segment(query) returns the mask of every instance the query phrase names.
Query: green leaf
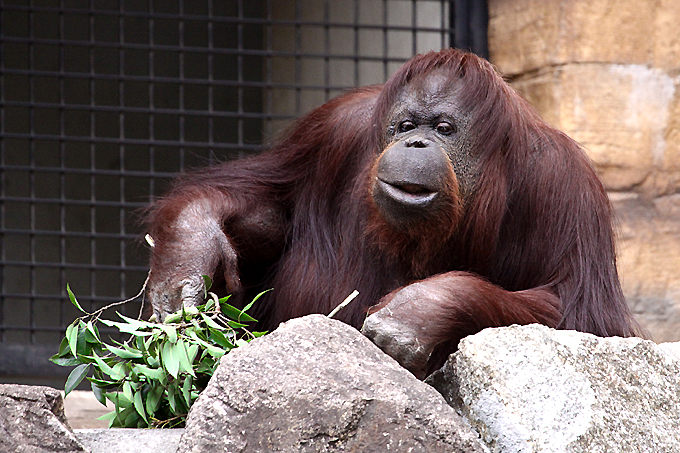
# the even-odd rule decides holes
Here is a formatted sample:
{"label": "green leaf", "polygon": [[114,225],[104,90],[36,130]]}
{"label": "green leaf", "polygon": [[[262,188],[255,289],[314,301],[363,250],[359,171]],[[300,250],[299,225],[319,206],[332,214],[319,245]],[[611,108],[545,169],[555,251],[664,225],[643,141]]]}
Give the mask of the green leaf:
{"label": "green leaf", "polygon": [[[92,383],[98,386],[103,389],[108,388],[106,389],[110,389],[110,387],[116,387],[116,389],[119,385],[119,381],[110,380],[97,378],[98,377],[88,377],[87,379]],[[97,370],[95,367],[95,371]],[[100,374],[102,374],[101,371]]]}
{"label": "green leaf", "polygon": [[108,399],[114,403],[117,407],[126,409],[132,407],[132,401],[125,396],[122,392],[108,392],[104,394]]}
{"label": "green leaf", "polygon": [[69,285],[67,283],[67,292],[69,296],[69,298],[71,302],[77,309],[86,314],[90,314],[84,310],[80,305],[77,300],[74,294],[71,290]]}
{"label": "green leaf", "polygon": [[214,370],[218,363],[211,355],[207,355],[207,357],[203,358],[200,362],[195,369],[196,373],[211,375],[213,374]]}
{"label": "green leaf", "polygon": [[138,421],[140,420],[140,416],[139,415],[136,411],[137,410],[133,408],[128,414],[125,418],[123,424],[124,422],[123,427],[138,427]]}
{"label": "green leaf", "polygon": [[207,275],[202,275],[202,276],[204,283],[204,299],[207,299],[207,294],[210,289],[212,286],[213,282],[211,278]]}
{"label": "green leaf", "polygon": [[123,384],[122,388],[123,394],[128,400],[133,400],[133,392],[129,381],[126,380]]}
{"label": "green leaf", "polygon": [[204,326],[201,326],[196,319],[192,319],[192,324],[191,328],[187,328],[184,333],[192,338],[199,338],[205,341],[207,341],[208,336]]}
{"label": "green leaf", "polygon": [[193,364],[194,361],[197,355],[199,350],[199,346],[195,344],[187,344],[186,347],[187,354],[189,363]]}
{"label": "green leaf", "polygon": [[92,321],[88,321],[85,327],[86,330],[85,341],[89,343],[94,343],[98,344],[102,342],[99,337],[99,333],[96,327],[92,323]]}
{"label": "green leaf", "polygon": [[108,421],[115,419],[116,415],[116,410],[109,412],[97,418],[97,420]]}
{"label": "green leaf", "polygon": [[171,343],[165,342],[167,343],[163,343],[161,350],[161,357],[163,365],[166,370],[173,378],[177,379],[180,365],[179,358],[176,352],[175,346]]}
{"label": "green leaf", "polygon": [[162,386],[156,385],[151,388],[147,394],[145,403],[146,409],[148,415],[153,416],[160,406],[161,398],[164,394],[164,390]]}
{"label": "green leaf", "polygon": [[151,355],[147,357],[145,361],[150,367],[157,368],[161,366],[160,360],[156,357]]}
{"label": "green leaf", "polygon": [[89,372],[90,366],[89,364],[81,364],[72,370],[68,377],[66,381],[65,388],[65,396],[67,395],[79,385]]}
{"label": "green leaf", "polygon": [[89,355],[79,354],[78,355],[78,360],[82,363],[96,363],[93,356],[99,352],[101,355],[102,351],[101,350],[97,351],[92,350]]}
{"label": "green leaf", "polygon": [[135,409],[139,415],[143,418],[147,425],[148,421],[147,416],[142,398],[142,391],[138,391],[134,393],[133,400],[134,405]]}
{"label": "green leaf", "polygon": [[212,329],[214,330],[210,330],[210,339],[214,342],[226,349],[229,350],[235,347],[235,346],[221,331]]}
{"label": "green leaf", "polygon": [[129,324],[136,327],[137,329],[144,328],[152,328],[158,326],[156,325],[158,324],[145,321],[135,319],[127,317],[118,312],[116,312],[117,315],[124,320]]}
{"label": "green leaf", "polygon": [[244,328],[248,326],[247,325],[242,323],[239,323],[235,321],[228,321],[228,325],[234,329]]}
{"label": "green leaf", "polygon": [[141,374],[147,377],[148,379],[158,381],[162,381],[165,376],[165,372],[161,369],[157,368],[150,368],[144,365],[140,364],[136,364],[134,367],[137,373]]}
{"label": "green leaf", "polygon": [[214,346],[210,346],[206,348],[207,352],[216,359],[219,359],[227,353],[228,351],[219,348]]}
{"label": "green leaf", "polygon": [[183,316],[184,319],[188,319],[195,315],[199,313],[200,310],[195,306],[182,306],[182,310]]}
{"label": "green leaf", "polygon": [[215,322],[212,318],[203,313],[200,313],[201,317],[208,327],[215,329],[223,329],[223,327]]}
{"label": "green leaf", "polygon": [[247,314],[233,306],[229,304],[225,303],[221,303],[221,310],[223,314],[230,318],[238,321],[239,320],[249,322],[255,322],[256,320]]}
{"label": "green leaf", "polygon": [[178,407],[176,397],[176,389],[175,385],[171,385],[167,390],[168,390],[168,401],[170,408],[173,413],[177,413],[178,411]]}
{"label": "green leaf", "polygon": [[186,329],[185,328],[185,333],[191,331],[196,332],[200,332],[204,329],[196,319],[191,319],[190,322],[191,322],[191,326]]}
{"label": "green leaf", "polygon": [[168,324],[181,322],[183,318],[183,314],[181,310],[176,312],[175,312],[168,315],[166,317],[163,321],[164,324]]}
{"label": "green leaf", "polygon": [[[109,420],[109,428],[116,427],[120,427],[122,422],[122,420],[120,420],[120,415],[122,411],[120,407],[114,403],[114,409],[113,413],[114,417]],[[107,399],[111,400],[111,399],[108,394],[104,394],[107,398]]]}
{"label": "green leaf", "polygon": [[66,330],[66,337],[68,340],[69,347],[73,356],[76,357],[77,355],[78,333],[78,328],[76,322],[68,326]]}
{"label": "green leaf", "polygon": [[[59,352],[52,357],[63,357],[74,356],[71,352],[67,336],[65,336],[61,341],[59,348]],[[68,327],[67,330],[68,332]]]}
{"label": "green leaf", "polygon": [[184,381],[182,387],[182,395],[186,404],[186,407],[191,407],[191,402],[192,402],[191,398],[192,378],[189,376],[187,376]]}
{"label": "green leaf", "polygon": [[158,339],[153,336],[152,337],[146,338],[144,340],[144,349],[146,349],[152,355],[152,351],[156,350],[158,345],[157,344]]}
{"label": "green leaf", "polygon": [[126,375],[125,363],[123,362],[117,362],[112,368],[116,375],[122,376],[124,378]]}
{"label": "green leaf", "polygon": [[86,323],[79,319],[77,329],[75,327],[74,330],[77,330],[77,350],[78,354],[87,354],[86,349],[87,351],[87,339],[89,335],[86,329],[87,329]]}
{"label": "green leaf", "polygon": [[148,350],[145,346],[145,342],[143,337],[137,337],[133,340],[136,341],[137,346],[135,347],[134,348],[135,344],[134,343],[132,347],[128,343],[123,344],[123,348],[129,352],[135,354],[142,354]]}
{"label": "green leaf", "polygon": [[112,327],[116,327],[120,331],[124,333],[128,333],[137,336],[150,336],[154,333],[143,331],[138,331],[138,327],[127,323],[123,323],[109,320],[105,319],[100,319],[101,322],[106,325]]}
{"label": "green leaf", "polygon": [[189,362],[188,353],[185,342],[179,339],[175,346],[175,354],[179,361],[179,372],[185,372],[195,377],[194,371],[190,361]]}
{"label": "green leaf", "polygon": [[112,378],[116,380],[120,380],[124,378],[125,374],[119,372],[113,368],[108,365],[103,359],[99,357],[95,354],[93,354],[93,358],[101,371]]}
{"label": "green leaf", "polygon": [[199,311],[204,311],[206,312],[211,310],[215,305],[215,300],[212,298],[211,298],[207,300],[207,301],[204,305],[197,307],[201,310]]}
{"label": "green leaf", "polygon": [[57,354],[53,356],[48,359],[59,366],[73,366],[78,365],[82,362],[77,358],[73,357],[61,357]]}
{"label": "green leaf", "polygon": [[119,428],[130,427],[125,423],[130,414],[136,415],[136,411],[135,411],[134,407],[130,406],[125,408],[121,410],[117,405],[114,414],[114,418],[110,422],[109,427],[115,427]]}
{"label": "green leaf", "polygon": [[175,326],[168,325],[164,324],[159,324],[159,326],[166,334],[170,343],[176,343],[177,341],[177,330]]}
{"label": "green leaf", "polygon": [[245,312],[249,310],[257,300],[259,300],[262,296],[268,292],[272,291],[272,289],[268,289],[266,290],[261,292],[252,299],[252,301],[243,308],[242,312]]}
{"label": "green leaf", "polygon": [[191,335],[192,339],[206,350],[209,354],[218,359],[224,355],[227,351],[211,344],[199,338],[198,333],[192,332],[193,335]]}
{"label": "green leaf", "polygon": [[123,349],[108,345],[104,344],[105,348],[112,353],[121,358],[126,359],[139,359],[143,357],[143,354],[140,352],[128,347],[128,348]]}
{"label": "green leaf", "polygon": [[205,347],[210,344],[208,343],[199,336],[198,332],[197,332],[193,329],[188,329],[184,331],[186,332],[185,333],[190,339],[190,340],[196,343],[205,348]]}
{"label": "green leaf", "polygon": [[90,379],[91,383],[91,388],[93,393],[95,397],[102,405],[106,406],[106,400],[102,388],[100,387],[94,382]]}

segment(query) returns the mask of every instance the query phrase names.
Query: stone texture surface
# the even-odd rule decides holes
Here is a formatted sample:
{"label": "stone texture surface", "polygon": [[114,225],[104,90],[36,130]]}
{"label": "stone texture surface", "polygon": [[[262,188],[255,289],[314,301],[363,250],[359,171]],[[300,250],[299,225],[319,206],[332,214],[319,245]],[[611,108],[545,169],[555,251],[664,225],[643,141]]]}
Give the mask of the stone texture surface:
{"label": "stone texture surface", "polygon": [[624,290],[627,296],[629,304],[640,324],[649,331],[653,340],[659,342],[680,341],[680,194],[671,195],[652,199],[633,193],[626,194],[612,194],[611,198],[617,214],[619,227],[618,242],[618,265]]}
{"label": "stone texture surface", "polygon": [[572,63],[602,62],[646,65],[672,71],[680,67],[680,34],[677,28],[677,19],[680,15],[680,4],[675,0],[659,0],[645,3],[643,8],[638,0],[489,0],[489,43],[491,60],[509,75],[523,74],[550,66]]}
{"label": "stone texture surface", "polygon": [[529,453],[652,452],[680,453],[680,342],[657,344],[643,339],[601,338],[573,331],[558,331],[537,325],[488,329],[462,340],[459,351],[423,384],[351,327],[317,314],[287,322],[274,332],[226,355],[210,384],[193,407],[185,430],[82,429],[71,432],[65,419],[60,392],[50,388],[12,385],[0,385],[0,452],[42,453],[87,451],[101,453],[137,452],[154,453],[223,452],[323,452],[344,451],[367,452],[460,452]]}
{"label": "stone texture surface", "polygon": [[482,447],[464,422],[433,388],[416,379],[353,328],[320,315],[313,315],[284,323],[274,332],[230,353],[224,357],[214,376],[191,410],[178,452],[262,452],[285,451],[314,452],[349,451],[374,452],[482,452]]}
{"label": "stone texture surface", "polygon": [[11,384],[0,384],[0,452],[24,453],[81,452],[86,451],[73,434],[64,413],[63,400],[59,391],[48,387],[15,385]]}
{"label": "stone texture surface", "polygon": [[140,429],[119,428],[115,429],[75,429],[75,434],[79,441],[92,453],[176,453],[184,429]]}
{"label": "stone texture surface", "polygon": [[431,377],[431,381],[451,403],[462,411],[493,452],[640,452],[680,452],[680,344],[660,345],[641,339],[602,338],[571,331],[556,331],[543,326],[532,325],[485,330],[462,341],[458,352],[451,357],[443,369]]}
{"label": "stone texture surface", "polygon": [[640,65],[622,64],[584,63],[568,64],[533,75],[519,78],[513,82],[514,87],[537,108],[546,121],[562,130],[579,142],[590,155],[603,182],[609,190],[618,191],[634,190],[654,195],[663,195],[677,191],[680,187],[680,144],[674,139],[678,129],[672,126],[680,97],[680,78],[674,77],[661,70]]}
{"label": "stone texture surface", "polygon": [[490,59],[524,97],[535,106],[543,118],[581,143],[592,159],[596,169],[614,201],[622,232],[619,244],[619,267],[626,294],[641,323],[648,328],[654,341],[680,341],[680,267],[678,261],[680,246],[680,208],[680,74],[680,3],[676,0],[656,0],[642,5],[634,0],[489,0],[490,23],[489,28]]}

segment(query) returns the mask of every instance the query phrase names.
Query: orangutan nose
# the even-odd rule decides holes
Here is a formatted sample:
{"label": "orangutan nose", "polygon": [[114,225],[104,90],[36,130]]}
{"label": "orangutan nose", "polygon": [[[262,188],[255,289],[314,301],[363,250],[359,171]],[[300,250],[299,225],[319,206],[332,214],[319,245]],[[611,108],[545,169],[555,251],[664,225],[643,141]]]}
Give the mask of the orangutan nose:
{"label": "orangutan nose", "polygon": [[429,146],[431,143],[429,140],[418,136],[414,136],[409,138],[404,141],[404,145],[407,147],[421,148],[425,148]]}

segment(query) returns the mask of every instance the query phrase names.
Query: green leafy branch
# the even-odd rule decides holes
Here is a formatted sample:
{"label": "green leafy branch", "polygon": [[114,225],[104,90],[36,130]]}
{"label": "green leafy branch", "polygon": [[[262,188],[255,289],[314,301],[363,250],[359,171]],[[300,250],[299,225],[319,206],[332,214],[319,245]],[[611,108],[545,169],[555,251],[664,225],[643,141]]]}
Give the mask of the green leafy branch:
{"label": "green leafy branch", "polygon": [[[264,335],[264,332],[249,332],[247,326],[257,321],[246,313],[263,293],[258,294],[242,311],[227,303],[229,297],[218,299],[214,293],[208,293],[211,281],[206,277],[206,304],[194,307],[187,307],[167,316],[163,324],[129,318],[117,312],[122,321],[113,321],[99,318],[104,309],[121,304],[117,303],[91,313],[86,312],[80,305],[72,291],[67,287],[70,300],[84,315],[69,325],[58,352],[50,360],[60,366],[75,366],[66,381],[65,394],[71,393],[86,377],[90,382],[94,395],[104,406],[109,399],[116,409],[100,418],[109,421],[109,427],[171,427],[182,426],[191,405],[208,383],[222,356],[234,348],[246,344],[252,339]],[[127,341],[120,342],[111,339],[111,344],[104,343],[97,327],[98,322],[130,335]]]}

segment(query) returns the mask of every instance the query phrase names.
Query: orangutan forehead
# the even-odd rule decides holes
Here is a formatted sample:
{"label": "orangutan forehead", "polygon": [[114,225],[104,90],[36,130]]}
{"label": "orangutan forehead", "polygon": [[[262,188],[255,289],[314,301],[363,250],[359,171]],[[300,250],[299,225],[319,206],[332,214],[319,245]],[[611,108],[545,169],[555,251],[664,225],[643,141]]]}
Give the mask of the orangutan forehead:
{"label": "orangutan forehead", "polygon": [[444,114],[460,116],[464,110],[458,101],[458,96],[462,83],[459,78],[451,76],[450,72],[443,69],[437,69],[427,74],[416,78],[403,88],[391,111],[390,117],[405,111],[417,117],[423,116],[440,116]]}
{"label": "orangutan forehead", "polygon": [[402,99],[412,97],[415,101],[426,104],[452,98],[461,86],[461,80],[457,77],[452,76],[451,72],[444,69],[435,69],[435,70],[414,79],[405,87],[402,93]]}

